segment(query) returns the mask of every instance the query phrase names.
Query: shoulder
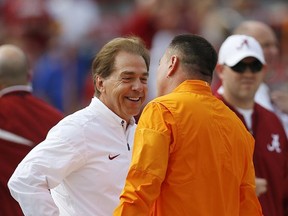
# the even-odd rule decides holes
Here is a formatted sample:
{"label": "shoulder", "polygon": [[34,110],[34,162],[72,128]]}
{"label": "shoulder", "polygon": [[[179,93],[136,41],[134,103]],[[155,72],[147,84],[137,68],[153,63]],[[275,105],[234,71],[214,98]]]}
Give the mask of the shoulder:
{"label": "shoulder", "polygon": [[190,93],[187,99],[187,95],[189,94],[182,93],[178,93],[172,92],[172,93],[161,96],[156,98],[150,102],[150,105],[156,107],[156,106],[160,107],[164,107],[167,109],[175,109],[178,105],[183,103],[185,101],[190,100],[192,103],[193,98],[191,98],[191,94]]}
{"label": "shoulder", "polygon": [[62,119],[64,116],[62,112],[51,105],[47,102],[37,97],[30,93],[29,94],[25,94],[25,97],[21,96],[22,95],[15,96],[18,97],[18,100],[15,99],[14,104],[15,102],[15,106],[19,106],[19,103],[25,103],[25,106],[22,106],[23,109],[32,109],[35,114],[39,113],[43,113],[48,116],[52,117],[53,116],[59,117]]}
{"label": "shoulder", "polygon": [[84,135],[86,131],[86,129],[90,127],[91,128],[95,126],[100,125],[101,123],[99,119],[97,121],[98,116],[91,114],[87,108],[83,108],[83,109],[77,111],[69,115],[68,115],[58,122],[58,124],[54,126],[51,130],[52,133],[58,133],[60,137],[65,137],[63,136],[70,137],[79,137]]}
{"label": "shoulder", "polygon": [[274,133],[278,133],[282,135],[280,136],[286,137],[286,135],[284,127],[281,121],[275,113],[267,109],[256,103],[254,109],[256,113],[257,124],[261,130],[269,131],[269,130]]}
{"label": "shoulder", "polygon": [[259,104],[257,103],[255,103],[254,109],[258,115],[261,115],[261,119],[268,121],[268,120],[270,121],[274,121],[280,124],[281,124],[280,120],[279,119],[275,113],[265,108]]}

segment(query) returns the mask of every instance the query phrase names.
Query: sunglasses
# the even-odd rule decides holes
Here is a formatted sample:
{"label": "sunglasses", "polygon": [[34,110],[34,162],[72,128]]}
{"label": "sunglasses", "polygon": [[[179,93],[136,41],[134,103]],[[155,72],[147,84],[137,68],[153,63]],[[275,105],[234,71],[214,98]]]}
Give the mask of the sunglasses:
{"label": "sunglasses", "polygon": [[263,67],[263,64],[258,60],[256,60],[250,63],[246,63],[241,61],[235,65],[231,67],[230,68],[234,71],[238,73],[244,73],[248,67],[252,73],[257,73],[261,71]]}

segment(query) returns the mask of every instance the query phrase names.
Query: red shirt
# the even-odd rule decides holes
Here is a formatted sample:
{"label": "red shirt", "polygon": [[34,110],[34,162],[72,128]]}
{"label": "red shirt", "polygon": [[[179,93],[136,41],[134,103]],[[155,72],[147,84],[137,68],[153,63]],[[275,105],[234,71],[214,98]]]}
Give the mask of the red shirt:
{"label": "red shirt", "polygon": [[23,215],[23,214],[17,202],[11,197],[7,184],[9,179],[18,164],[34,146],[44,140],[50,128],[60,121],[64,117],[61,113],[41,100],[33,96],[26,86],[18,86],[14,88],[10,87],[7,93],[0,95],[0,168],[1,172],[0,179],[0,198],[1,202],[0,215],[13,216]]}
{"label": "red shirt", "polygon": [[[268,189],[266,193],[260,195],[259,200],[261,204],[264,216],[283,216],[284,214],[283,210],[285,206],[287,207],[288,203],[283,203],[284,199],[287,201],[287,187],[288,165],[287,167],[288,159],[288,143],[286,134],[280,121],[274,113],[255,103],[252,116],[252,131],[255,141],[254,158],[253,158],[255,169],[256,177],[265,178],[268,183]],[[228,104],[221,95],[217,95],[229,108],[235,112],[245,125],[247,129],[245,122],[244,117],[229,104]]]}

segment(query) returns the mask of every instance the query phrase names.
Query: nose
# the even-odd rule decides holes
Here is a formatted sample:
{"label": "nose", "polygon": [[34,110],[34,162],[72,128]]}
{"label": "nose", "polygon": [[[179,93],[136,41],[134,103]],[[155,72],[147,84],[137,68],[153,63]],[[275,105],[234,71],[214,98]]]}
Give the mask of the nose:
{"label": "nose", "polygon": [[250,67],[246,67],[245,72],[244,70],[243,74],[248,75],[253,75],[254,74]]}
{"label": "nose", "polygon": [[142,83],[140,79],[136,79],[133,83],[132,86],[132,90],[136,91],[141,92],[143,91],[147,84],[144,84],[143,81]]}
{"label": "nose", "polygon": [[265,54],[265,51],[273,54],[276,55],[279,53],[279,48],[277,44],[275,43],[270,42],[272,43],[270,43],[263,49]]}
{"label": "nose", "polygon": [[279,53],[279,49],[278,46],[274,45],[276,46],[273,46],[271,47],[272,51],[271,52],[275,53],[273,54],[278,54]]}
{"label": "nose", "polygon": [[279,54],[279,49],[277,45],[271,44],[272,45],[268,46],[264,49],[263,49],[266,61],[268,62],[272,62],[276,59],[278,58]]}

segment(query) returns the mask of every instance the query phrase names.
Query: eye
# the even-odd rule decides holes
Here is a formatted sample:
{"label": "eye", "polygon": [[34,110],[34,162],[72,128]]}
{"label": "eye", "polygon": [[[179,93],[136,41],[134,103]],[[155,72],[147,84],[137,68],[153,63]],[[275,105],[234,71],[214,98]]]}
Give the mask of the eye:
{"label": "eye", "polygon": [[141,82],[145,84],[147,83],[148,79],[148,77],[142,77],[144,78],[140,78]]}
{"label": "eye", "polygon": [[124,82],[128,82],[132,80],[132,77],[122,77],[122,79]]}

